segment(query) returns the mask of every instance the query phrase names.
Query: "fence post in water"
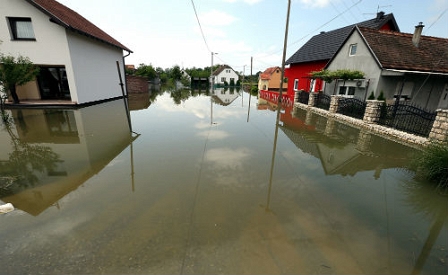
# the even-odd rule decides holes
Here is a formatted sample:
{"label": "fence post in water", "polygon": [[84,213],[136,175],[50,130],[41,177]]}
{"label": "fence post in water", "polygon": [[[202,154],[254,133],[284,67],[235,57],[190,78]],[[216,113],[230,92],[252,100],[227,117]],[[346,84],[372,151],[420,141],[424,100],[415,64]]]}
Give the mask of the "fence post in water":
{"label": "fence post in water", "polygon": [[376,100],[367,100],[366,103],[367,103],[366,108],[363,119],[364,122],[369,123],[377,123],[379,119],[381,110],[381,105],[382,105],[384,101]]}
{"label": "fence post in water", "polygon": [[429,135],[429,139],[442,142],[448,142],[448,110],[444,109],[438,109],[437,111],[437,115],[432,127],[431,131]]}

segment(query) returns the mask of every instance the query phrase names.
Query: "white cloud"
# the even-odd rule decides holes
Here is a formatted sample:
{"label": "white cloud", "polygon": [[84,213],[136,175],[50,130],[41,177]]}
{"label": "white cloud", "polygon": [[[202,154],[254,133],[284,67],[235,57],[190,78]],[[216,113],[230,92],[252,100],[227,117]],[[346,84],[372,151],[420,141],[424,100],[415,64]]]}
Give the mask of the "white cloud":
{"label": "white cloud", "polygon": [[309,7],[314,8],[324,8],[330,5],[330,1],[331,2],[335,0],[300,0],[301,3]]}
{"label": "white cloud", "polygon": [[226,26],[231,24],[238,19],[236,18],[231,15],[221,11],[216,10],[212,10],[212,11],[199,15],[199,18],[203,26]]}
{"label": "white cloud", "polygon": [[[244,0],[242,1],[250,5],[256,4],[262,1],[263,0]],[[222,0],[225,2],[230,3],[235,3],[239,1],[237,0]]]}

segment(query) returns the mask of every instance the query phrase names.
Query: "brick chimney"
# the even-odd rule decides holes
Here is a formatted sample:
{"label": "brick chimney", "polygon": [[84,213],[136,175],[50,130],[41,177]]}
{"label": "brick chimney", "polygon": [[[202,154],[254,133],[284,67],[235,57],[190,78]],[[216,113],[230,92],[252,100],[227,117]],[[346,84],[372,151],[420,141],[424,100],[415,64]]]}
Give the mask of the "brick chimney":
{"label": "brick chimney", "polygon": [[416,26],[415,27],[415,31],[413,35],[412,41],[415,47],[418,47],[421,39],[421,36],[424,25],[423,26],[422,22],[418,22],[420,23]]}

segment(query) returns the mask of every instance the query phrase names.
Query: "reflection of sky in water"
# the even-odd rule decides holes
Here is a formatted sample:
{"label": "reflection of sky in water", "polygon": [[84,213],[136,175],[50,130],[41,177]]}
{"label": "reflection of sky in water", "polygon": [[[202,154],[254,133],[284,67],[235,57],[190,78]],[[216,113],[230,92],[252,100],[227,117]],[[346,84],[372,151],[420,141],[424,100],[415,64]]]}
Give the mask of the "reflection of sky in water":
{"label": "reflection of sky in water", "polygon": [[[116,123],[107,124],[108,119],[100,120],[101,126],[88,128],[89,135],[78,144],[53,144],[52,149],[67,153],[62,154],[68,177],[51,177],[51,183],[21,194],[29,201],[47,197],[74,178],[80,179],[79,184],[62,192],[39,215],[33,216],[19,209],[1,217],[0,265],[5,273],[53,273],[140,273],[170,274],[187,273],[266,273],[309,274],[314,273],[352,274],[356,273],[385,274],[411,273],[434,224],[448,207],[446,197],[435,201],[433,191],[416,187],[419,183],[397,163],[383,167],[377,159],[402,158],[393,148],[404,149],[388,143],[388,149],[368,148],[373,157],[362,159],[355,145],[344,140],[344,135],[334,140],[290,119],[291,129],[283,127],[278,133],[277,149],[274,164],[272,158],[276,112],[256,109],[256,97],[252,98],[250,122],[247,122],[247,93],[242,107],[239,98],[228,106],[213,104],[213,122],[209,96],[196,96],[175,106],[169,94],[163,94],[147,109],[132,112],[133,130],[141,135],[131,145],[127,143],[121,148],[114,143],[118,135],[109,135],[108,127],[119,128]],[[423,274],[447,271],[440,259],[446,258],[447,228],[444,224],[427,260]],[[80,133],[97,116],[93,110],[90,117],[86,114],[82,123],[77,123]],[[346,132],[356,139],[357,133],[340,128]],[[70,156],[77,156],[76,162],[71,164]],[[332,160],[327,157],[332,153],[338,155]]]}

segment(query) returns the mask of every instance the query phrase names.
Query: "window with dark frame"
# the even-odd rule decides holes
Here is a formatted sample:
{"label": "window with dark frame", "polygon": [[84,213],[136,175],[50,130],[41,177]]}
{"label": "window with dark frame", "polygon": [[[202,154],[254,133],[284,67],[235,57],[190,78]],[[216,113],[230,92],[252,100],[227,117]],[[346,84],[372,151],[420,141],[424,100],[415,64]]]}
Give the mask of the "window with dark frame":
{"label": "window with dark frame", "polygon": [[10,28],[12,40],[19,40],[36,41],[34,31],[32,24],[31,18],[19,17],[7,17],[8,20]]}

